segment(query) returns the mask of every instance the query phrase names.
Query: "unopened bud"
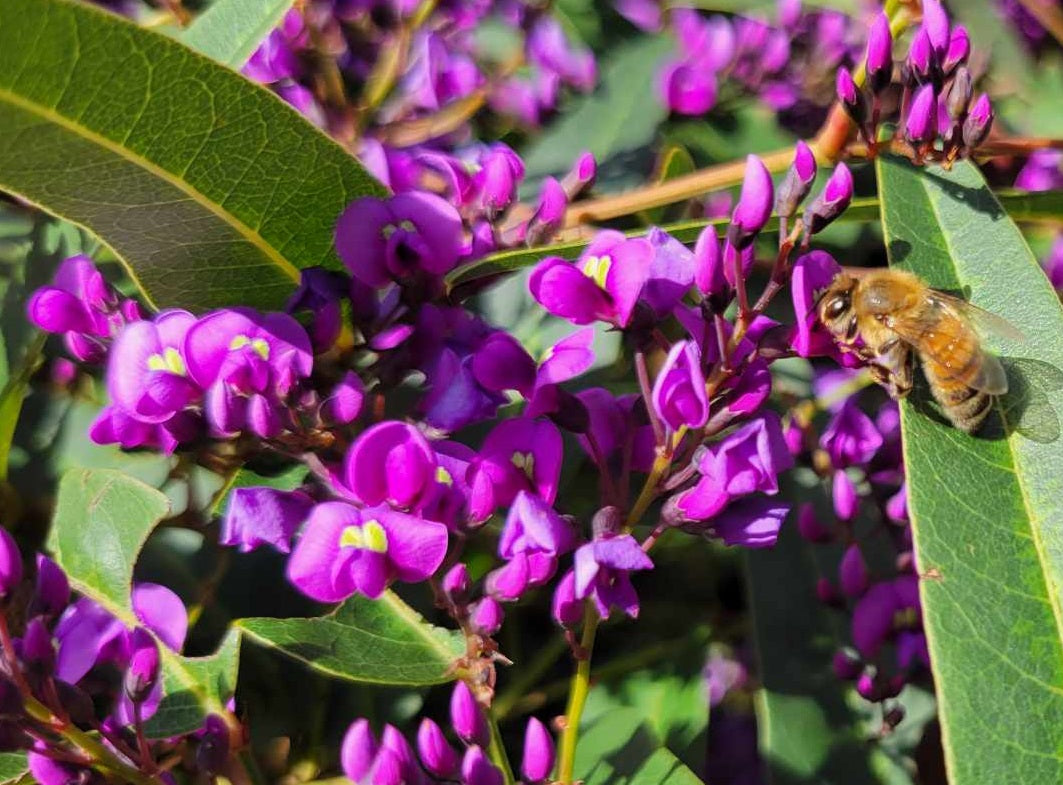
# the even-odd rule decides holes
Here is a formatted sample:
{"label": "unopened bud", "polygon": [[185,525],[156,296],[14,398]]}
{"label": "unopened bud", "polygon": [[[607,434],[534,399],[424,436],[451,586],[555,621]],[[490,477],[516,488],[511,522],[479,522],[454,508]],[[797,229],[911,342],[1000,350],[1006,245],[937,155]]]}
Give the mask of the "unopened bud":
{"label": "unopened bud", "polygon": [[966,63],[970,53],[970,42],[967,30],[961,25],[957,25],[953,30],[950,39],[947,52],[943,62],[943,69],[946,76],[959,66]]}
{"label": "unopened bud", "polygon": [[991,102],[987,94],[983,93],[975,102],[964,123],[962,134],[963,143],[968,150],[974,150],[988,137],[994,118]]}
{"label": "unopened bud", "polygon": [[873,93],[877,93],[885,88],[891,81],[893,68],[892,51],[892,36],[889,20],[886,14],[880,12],[876,17],[870,28],[867,45],[866,62],[866,67],[868,83]]}
{"label": "unopened bud", "polygon": [[754,155],[748,155],[743,183],[738,202],[732,216],[731,225],[728,231],[728,238],[737,250],[741,250],[749,246],[756,235],[766,224],[771,214],[774,191],[771,176],[762,160]]}
{"label": "unopened bud", "polygon": [[783,217],[790,217],[795,213],[797,208],[809,193],[816,176],[817,168],[814,153],[804,141],[799,141],[796,146],[794,160],[777,192],[775,207],[777,213]]}
{"label": "unopened bud", "polygon": [[916,33],[910,46],[907,60],[909,81],[920,84],[929,78],[934,65],[934,52],[925,30],[921,27]]}
{"label": "unopened bud", "polygon": [[614,506],[610,505],[597,510],[592,519],[592,528],[593,536],[596,540],[611,536],[619,533],[623,525],[623,518],[618,508]]}
{"label": "unopened bud", "polygon": [[486,744],[489,740],[488,728],[481,708],[466,683],[459,680],[455,684],[450,703],[450,713],[451,723],[459,737],[466,742],[472,744]]}
{"label": "unopened bud", "polygon": [[839,163],[829,179],[823,191],[815,197],[806,210],[803,218],[806,230],[810,235],[821,231],[840,215],[849,205],[852,199],[854,186],[851,173],[845,163]]}
{"label": "unopened bud", "polygon": [[135,703],[143,702],[151,692],[157,682],[160,668],[160,661],[158,648],[151,636],[142,630],[134,630],[133,639],[134,649],[126,671],[123,684],[126,695]]}
{"label": "unopened bud", "polygon": [[957,69],[949,90],[946,106],[950,118],[955,122],[961,122],[965,118],[972,95],[972,77],[967,67],[961,65]]}
{"label": "unopened bud", "polygon": [[839,469],[833,474],[832,489],[832,500],[835,513],[840,520],[847,522],[852,521],[856,516],[859,506],[859,497],[854,484],[844,470]]}
{"label": "unopened bud", "polygon": [[525,735],[521,771],[525,780],[529,784],[545,781],[549,777],[554,765],[554,742],[547,728],[537,719],[533,717],[528,720]]}
{"label": "unopened bud", "polygon": [[579,624],[583,617],[583,601],[575,596],[575,577],[574,572],[569,570],[561,579],[556,586],[552,600],[552,616],[559,625],[566,628],[571,628]]}
{"label": "unopened bud", "polygon": [[459,562],[449,569],[442,579],[442,588],[449,601],[458,607],[467,604],[471,584],[466,565]]}
{"label": "unopened bud", "polygon": [[196,753],[196,764],[198,769],[213,776],[224,767],[229,755],[230,739],[228,726],[222,718],[217,715],[209,715],[205,721],[202,735]]}
{"label": "unopened bud", "polygon": [[925,84],[917,90],[911,103],[905,123],[905,136],[913,144],[919,145],[931,142],[937,134],[937,117],[938,111],[937,98],[932,84]]}
{"label": "unopened bud", "polygon": [[470,621],[475,632],[483,636],[489,637],[495,634],[500,628],[504,619],[504,612],[501,605],[494,597],[486,596],[471,606]]}
{"label": "unopened bud", "polygon": [[869,582],[867,564],[858,545],[854,543],[846,549],[839,566],[839,581],[843,592],[850,597],[858,597],[866,591]]}
{"label": "unopened bud", "polygon": [[797,518],[797,524],[798,530],[802,537],[810,542],[816,543],[829,541],[832,535],[829,529],[820,522],[811,503],[806,503],[800,506]]}
{"label": "unopened bud", "polygon": [[351,724],[344,736],[340,753],[341,766],[345,775],[354,782],[359,782],[370,772],[377,749],[377,744],[367,719],[361,718]]}
{"label": "unopened bud", "polygon": [[466,752],[463,758],[461,768],[462,782],[466,785],[501,785],[504,781],[502,773],[489,760],[480,746],[472,745]]}
{"label": "unopened bud", "polygon": [[868,118],[868,103],[866,97],[856,84],[847,68],[843,67],[837,71],[836,86],[837,97],[851,119],[858,128],[862,128]]}
{"label": "unopened bud", "polygon": [[459,759],[457,754],[448,742],[439,726],[432,719],[425,718],[418,729],[417,738],[417,749],[421,760],[427,770],[436,777],[443,779],[454,779],[459,767]]}
{"label": "unopened bud", "polygon": [[21,582],[23,574],[23,565],[20,551],[11,534],[4,528],[0,526],[0,599],[8,597]]}

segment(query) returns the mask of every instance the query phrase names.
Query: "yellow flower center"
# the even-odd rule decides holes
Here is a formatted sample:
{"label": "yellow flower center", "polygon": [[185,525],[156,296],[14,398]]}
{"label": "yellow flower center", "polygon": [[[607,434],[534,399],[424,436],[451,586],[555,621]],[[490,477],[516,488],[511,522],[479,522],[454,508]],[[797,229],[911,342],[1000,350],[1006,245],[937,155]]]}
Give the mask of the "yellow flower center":
{"label": "yellow flower center", "polygon": [[177,349],[172,347],[168,347],[163,352],[150,355],[147,361],[147,366],[150,371],[161,371],[168,372],[175,375],[182,376],[186,376],[186,367],[182,357]]}
{"label": "yellow flower center", "polygon": [[524,453],[514,452],[511,457],[511,461],[516,468],[521,471],[531,480],[534,478],[534,455],[531,453]]}
{"label": "yellow flower center", "polygon": [[265,339],[259,338],[252,339],[248,336],[242,334],[235,337],[231,342],[229,347],[231,351],[236,351],[248,346],[263,360],[268,360],[270,355],[270,347],[268,343]]}
{"label": "yellow flower center", "polygon": [[343,529],[340,539],[340,547],[351,547],[361,550],[366,550],[377,553],[387,553],[387,532],[377,520],[370,520],[359,526],[348,526]]}
{"label": "yellow flower center", "polygon": [[453,486],[453,477],[444,467],[440,466],[436,470],[435,478],[438,483],[449,486]]}
{"label": "yellow flower center", "polygon": [[582,268],[582,272],[604,290],[606,285],[606,279],[612,264],[611,256],[606,255],[601,256],[592,256],[587,258],[583,263]]}

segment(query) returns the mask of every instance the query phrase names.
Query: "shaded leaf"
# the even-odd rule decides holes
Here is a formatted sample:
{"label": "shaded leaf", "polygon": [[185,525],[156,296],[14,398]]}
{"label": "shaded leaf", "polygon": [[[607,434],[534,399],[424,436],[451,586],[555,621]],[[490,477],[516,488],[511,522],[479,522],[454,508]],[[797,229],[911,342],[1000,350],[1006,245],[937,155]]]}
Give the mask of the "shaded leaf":
{"label": "shaded leaf", "polygon": [[257,47],[280,22],[294,0],[215,0],[208,8],[176,36],[182,43],[223,64],[236,70],[245,64]]}
{"label": "shaded leaf", "polygon": [[701,785],[702,780],[676,758],[644,723],[641,714],[633,709],[619,708],[600,717],[581,732],[576,751],[574,773],[576,779],[584,781],[585,785]]}
{"label": "shaded leaf", "polygon": [[351,156],[268,91],[160,34],[140,28],[126,20],[72,0],[5,0],[0,6],[0,186],[94,232],[120,257],[147,298],[156,306],[183,306],[198,310],[236,303],[266,308],[279,306],[294,287],[300,268],[313,265],[340,266],[331,245],[335,218],[354,197],[383,190]]}
{"label": "shaded leaf", "polygon": [[351,597],[329,615],[315,618],[252,618],[239,620],[236,625],[248,639],[277,650],[324,674],[349,681],[397,685],[428,685],[446,682],[455,678],[451,670],[455,660],[465,653],[465,641],[460,633],[430,625],[394,593],[389,591],[376,601],[358,595]]}
{"label": "shaded leaf", "polygon": [[[150,533],[167,512],[170,505],[163,494],[119,472],[107,470],[75,470],[66,474],[60,483],[55,516],[49,542],[56,561],[66,572],[73,588],[96,602],[131,628],[141,625],[131,606],[131,587],[134,563]],[[240,638],[235,630],[231,631],[213,656],[198,658],[184,657],[159,644],[163,665],[164,700],[148,726],[153,737],[169,736],[188,732],[200,726],[205,715],[211,713],[225,714],[225,704],[235,688]]]}
{"label": "shaded leaf", "polygon": [[1025,343],[988,335],[987,346],[1000,353],[1012,386],[979,436],[973,437],[945,425],[924,389],[901,407],[910,512],[919,568],[932,576],[920,581],[924,618],[938,695],[943,746],[951,784],[960,785],[1019,778],[1024,782],[1054,782],[1063,768],[1063,560],[1063,441],[1059,440],[1063,402],[1063,308],[1020,234],[973,165],[960,163],[949,173],[933,166],[920,171],[901,161],[883,158],[877,163],[883,211],[883,229],[891,263],[920,275],[937,288],[963,291],[971,301],[1009,321],[1026,333]]}
{"label": "shaded leaf", "polygon": [[7,752],[5,753],[0,753],[0,783],[9,783],[17,780],[27,773],[28,769],[28,765],[25,752]]}

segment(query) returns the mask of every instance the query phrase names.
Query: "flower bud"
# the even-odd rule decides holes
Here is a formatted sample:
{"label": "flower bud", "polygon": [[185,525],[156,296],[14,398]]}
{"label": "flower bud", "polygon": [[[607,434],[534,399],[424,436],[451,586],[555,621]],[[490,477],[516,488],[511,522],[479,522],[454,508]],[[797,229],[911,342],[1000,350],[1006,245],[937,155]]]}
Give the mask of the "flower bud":
{"label": "flower bud", "polygon": [[967,67],[961,65],[957,69],[950,86],[946,104],[949,117],[955,122],[961,122],[966,115],[972,96],[972,77]]}
{"label": "flower bud", "polygon": [[361,718],[353,722],[344,735],[340,753],[341,766],[345,775],[355,783],[362,781],[366,776],[371,768],[377,751],[377,744],[367,719]]}
{"label": "flower bud", "polygon": [[908,514],[907,493],[906,484],[903,484],[897,493],[890,497],[887,501],[885,509],[888,518],[892,521],[903,524],[908,522]]}
{"label": "flower bud", "polygon": [[333,389],[330,395],[321,405],[321,413],[327,425],[341,425],[353,422],[361,412],[365,396],[363,383],[358,375],[352,371],[348,371],[340,381]]}
{"label": "flower bud", "polygon": [[694,281],[699,291],[706,296],[710,296],[721,293],[726,287],[726,280],[723,273],[720,246],[715,227],[710,225],[703,229],[698,238],[694,250]]}
{"label": "flower bud", "polygon": [[841,560],[839,568],[839,580],[842,591],[849,597],[857,597],[863,594],[868,586],[868,572],[866,562],[858,545],[854,543],[847,548]]}
{"label": "flower bud", "polygon": [[861,674],[863,667],[862,661],[856,653],[848,649],[840,649],[833,655],[832,662],[832,668],[837,678],[844,681],[852,681],[857,679]]}
{"label": "flower bud", "polygon": [[593,154],[585,151],[578,156],[572,168],[563,178],[561,182],[562,187],[568,198],[572,198],[593,185],[597,172],[597,164]]}
{"label": "flower bud", "polygon": [[728,231],[728,238],[737,250],[742,250],[750,245],[756,235],[764,226],[770,217],[773,204],[773,185],[770,174],[761,159],[754,155],[748,155],[744,179],[737,206],[732,215],[731,225]]}
{"label": "flower bud", "polygon": [[372,785],[407,785],[406,772],[401,759],[395,752],[389,749],[381,749],[374,759],[372,765],[365,782]]}
{"label": "flower bud", "polygon": [[51,633],[41,617],[35,617],[27,625],[22,640],[21,652],[23,660],[28,667],[41,673],[48,673],[53,669],[55,661],[55,649]]}
{"label": "flower bud", "polygon": [[617,507],[610,505],[601,508],[595,513],[592,519],[592,534],[594,539],[598,540],[610,537],[619,533],[623,526],[623,517]]}
{"label": "flower bud", "polygon": [[803,141],[798,141],[795,150],[794,160],[777,192],[775,207],[777,213],[782,217],[791,217],[808,194],[815,179],[817,170],[814,154],[807,144]]}
{"label": "flower bud", "polygon": [[521,771],[525,780],[529,785],[546,780],[553,769],[555,749],[553,740],[547,728],[537,719],[533,717],[528,720],[525,735]]}
{"label": "flower bud", "polygon": [[923,14],[922,28],[925,32],[931,46],[939,62],[944,58],[949,46],[950,40],[949,35],[950,25],[946,12],[938,0],[923,0],[922,6]]}
{"label": "flower bud", "polygon": [[917,84],[926,80],[930,75],[934,63],[933,56],[933,50],[925,29],[920,28],[916,33],[910,46],[907,61],[909,69],[909,80]]}
{"label": "flower bud", "polygon": [[937,98],[932,84],[925,84],[917,90],[909,107],[908,116],[905,122],[905,136],[912,144],[919,145],[931,142],[937,134]]}
{"label": "flower bud", "polygon": [[583,616],[583,601],[575,596],[575,579],[574,572],[569,570],[561,579],[556,586],[552,601],[552,615],[556,622],[563,627],[570,628],[578,624]]}
{"label": "flower bud", "polygon": [[880,12],[876,17],[869,30],[866,55],[866,68],[869,85],[872,91],[876,93],[884,89],[891,81],[893,68],[892,51],[892,36],[889,20],[885,13]]}
{"label": "flower bud", "polygon": [[838,606],[841,602],[841,598],[835,586],[826,578],[818,578],[816,585],[816,591],[817,599],[822,603],[829,606]]}
{"label": "flower bud", "polygon": [[801,504],[797,518],[797,524],[798,530],[802,537],[810,542],[817,543],[829,541],[832,536],[830,530],[820,522],[811,503]]}
{"label": "flower bud", "polygon": [[418,729],[417,738],[417,749],[421,760],[427,770],[436,777],[443,779],[454,779],[458,769],[459,761],[458,755],[448,742],[439,726],[432,719],[425,718]]}
{"label": "flower bud", "polygon": [[966,28],[961,25],[957,25],[952,32],[943,64],[943,69],[946,75],[950,73],[958,66],[966,63],[970,53],[970,40]]}
{"label": "flower bud", "polygon": [[381,744],[377,757],[378,761],[381,756],[390,755],[397,761],[402,775],[402,782],[407,783],[413,781],[414,775],[419,774],[419,766],[412,750],[405,737],[392,724],[386,724],[381,739]]}
{"label": "flower bud", "polygon": [[502,773],[489,761],[480,746],[472,745],[466,752],[463,758],[461,768],[462,782],[466,785],[501,785],[504,781]]}
{"label": "flower bud", "polygon": [[461,606],[467,603],[471,584],[466,565],[460,562],[449,569],[442,579],[442,590],[453,605]]}
{"label": "flower bud", "polygon": [[859,498],[854,484],[844,470],[839,469],[833,474],[832,491],[832,500],[835,512],[839,519],[846,522],[852,521],[855,517],[859,506]]}
{"label": "flower bud", "polygon": [[504,619],[504,612],[499,602],[494,597],[486,596],[472,606],[470,619],[474,632],[487,637],[494,635],[500,628]]}
{"label": "flower bud", "polygon": [[987,94],[983,93],[975,102],[968,114],[962,130],[962,139],[966,148],[973,151],[988,137],[994,118],[991,102]]}
{"label": "flower bud", "polygon": [[691,341],[678,341],[673,345],[657,375],[652,391],[651,404],[660,419],[672,433],[683,427],[700,428],[708,420],[709,404],[706,396],[705,379],[701,367],[701,356],[696,344]]}
{"label": "flower bud", "polygon": [[466,742],[472,744],[487,744],[489,740],[488,728],[482,711],[474,696],[465,682],[460,680],[455,684],[450,703],[450,713],[451,723],[459,737]]}
{"label": "flower bud", "polygon": [[35,591],[29,610],[31,616],[41,615],[51,617],[56,617],[66,608],[70,599],[70,586],[66,575],[56,563],[42,554],[36,554],[37,573]]}
{"label": "flower bud", "polygon": [[198,769],[210,775],[214,775],[223,768],[229,756],[230,742],[229,728],[223,719],[217,715],[212,714],[206,718],[199,744],[196,751],[196,765]]}
{"label": "flower bud", "polygon": [[22,580],[23,568],[21,554],[14,539],[6,528],[0,527],[0,599],[6,598],[15,590]]}
{"label": "flower bud", "polygon": [[838,69],[836,80],[836,90],[837,96],[847,113],[857,127],[862,129],[868,117],[868,103],[865,96],[855,83],[848,69],[843,67]]}
{"label": "flower bud", "polygon": [[125,675],[123,683],[125,693],[133,703],[143,702],[151,692],[158,680],[160,667],[160,661],[158,648],[151,636],[143,630],[137,629],[133,635],[133,642],[134,648]]}
{"label": "flower bud", "polygon": [[858,694],[866,700],[871,701],[878,700],[877,695],[878,691],[876,685],[875,680],[871,673],[865,671],[857,678],[856,687]]}
{"label": "flower bud", "polygon": [[820,232],[841,214],[848,207],[853,195],[853,183],[852,176],[847,166],[843,163],[839,163],[829,179],[823,191],[815,197],[806,210],[803,218],[807,233],[812,234]]}

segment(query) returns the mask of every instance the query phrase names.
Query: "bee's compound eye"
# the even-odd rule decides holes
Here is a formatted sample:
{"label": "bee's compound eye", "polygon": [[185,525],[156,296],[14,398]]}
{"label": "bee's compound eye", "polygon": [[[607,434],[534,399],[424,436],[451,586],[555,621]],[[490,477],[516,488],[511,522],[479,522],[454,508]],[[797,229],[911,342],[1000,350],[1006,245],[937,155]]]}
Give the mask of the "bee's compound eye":
{"label": "bee's compound eye", "polygon": [[831,319],[837,319],[843,315],[849,308],[849,299],[848,295],[838,295],[831,299],[827,304],[825,311],[826,316]]}

